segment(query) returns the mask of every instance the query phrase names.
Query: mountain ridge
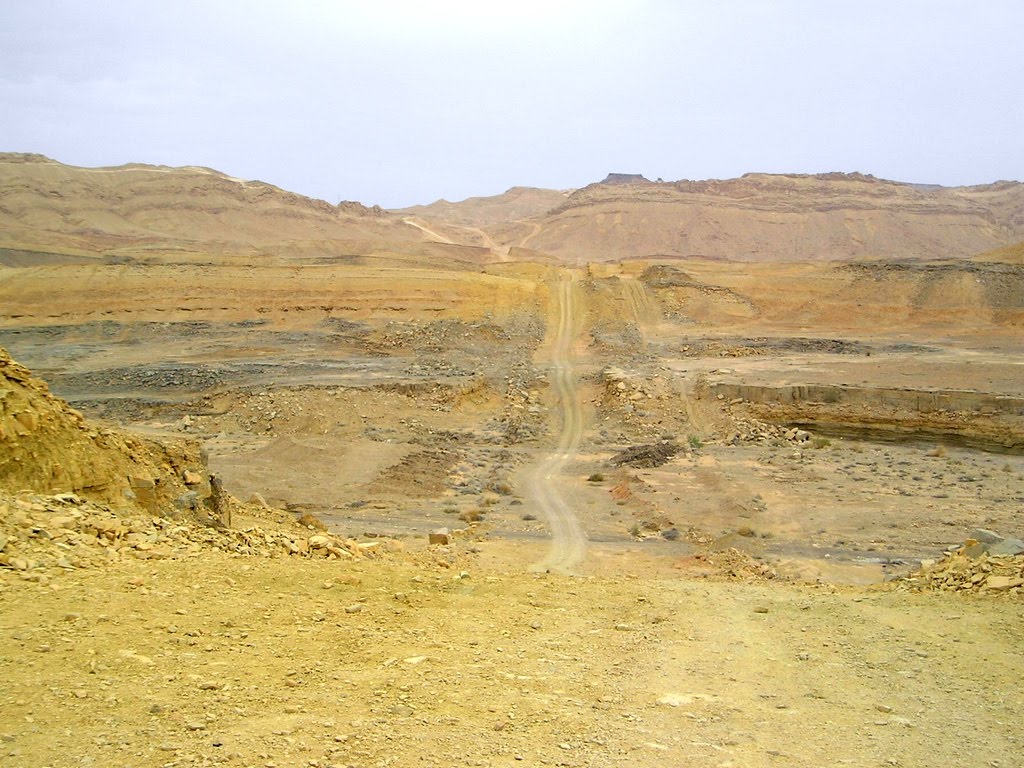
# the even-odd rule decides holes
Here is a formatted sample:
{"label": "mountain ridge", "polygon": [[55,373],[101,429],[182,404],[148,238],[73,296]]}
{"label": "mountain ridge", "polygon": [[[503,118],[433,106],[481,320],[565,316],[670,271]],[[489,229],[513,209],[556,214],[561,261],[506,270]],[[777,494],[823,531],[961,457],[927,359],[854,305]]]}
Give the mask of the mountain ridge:
{"label": "mountain ridge", "polygon": [[963,258],[1007,248],[1024,240],[1024,183],[1003,180],[961,188],[886,180],[864,173],[779,174],[749,173],[734,179],[650,181],[637,175],[617,174],[572,191],[515,186],[500,194],[389,210],[346,200],[336,205],[258,181],[242,180],[202,166],[169,167],[134,163],[104,168],[79,168],[36,154],[0,153],[0,248],[104,257],[173,254],[244,257],[270,254],[284,258],[389,252],[460,259],[472,248],[471,261],[551,259],[573,263],[652,258],[701,258],[752,261],[860,260],[882,258]]}

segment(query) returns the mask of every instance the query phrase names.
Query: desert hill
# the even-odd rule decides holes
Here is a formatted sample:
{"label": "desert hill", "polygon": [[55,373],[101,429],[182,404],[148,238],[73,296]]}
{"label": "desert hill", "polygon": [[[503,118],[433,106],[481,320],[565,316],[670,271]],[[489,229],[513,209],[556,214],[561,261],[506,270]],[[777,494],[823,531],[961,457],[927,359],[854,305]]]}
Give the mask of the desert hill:
{"label": "desert hill", "polygon": [[[639,258],[700,258],[757,261],[853,260],[887,258],[960,258],[1007,246],[1024,239],[1024,184],[1004,181],[982,186],[950,188],[885,181],[867,175],[835,173],[809,176],[753,174],[730,180],[660,182],[621,180],[617,176],[572,192],[558,205],[517,225],[479,222],[503,246],[524,246],[571,261],[614,261]],[[422,211],[421,216],[438,215],[453,223],[460,220],[451,210]],[[480,203],[466,201],[466,213],[477,209]]]}
{"label": "desert hill", "polygon": [[442,199],[428,205],[415,206],[394,211],[404,215],[419,216],[429,220],[460,227],[478,227],[493,226],[540,216],[565,203],[571,192],[560,191],[529,187],[513,187],[501,194],[487,197],[474,197],[458,202],[451,202]]}
{"label": "desert hill", "polygon": [[65,165],[39,155],[0,153],[0,246],[9,262],[18,258],[18,251],[51,252],[55,255],[118,258],[201,255],[218,256],[349,254],[366,252],[381,244],[408,245],[423,240],[422,232],[381,210],[350,202],[334,205],[285,191],[264,182],[239,180],[210,169],[195,167],[174,168],[133,164],[110,168],[82,168]]}
{"label": "desert hill", "polygon": [[516,186],[499,195],[387,211],[352,201],[335,205],[294,194],[262,182],[239,180],[209,168],[127,165],[114,168],[77,168],[37,155],[0,153],[0,263],[15,266],[83,259],[204,261],[216,260],[315,260],[375,258],[405,264],[469,268],[496,261],[584,262],[692,258],[739,261],[825,261],[964,258],[1012,246],[1024,240],[1024,184],[1004,181],[982,186],[951,188],[886,181],[860,174],[783,175],[751,174],[732,180],[653,182],[634,174],[611,174],[602,182],[569,192]]}

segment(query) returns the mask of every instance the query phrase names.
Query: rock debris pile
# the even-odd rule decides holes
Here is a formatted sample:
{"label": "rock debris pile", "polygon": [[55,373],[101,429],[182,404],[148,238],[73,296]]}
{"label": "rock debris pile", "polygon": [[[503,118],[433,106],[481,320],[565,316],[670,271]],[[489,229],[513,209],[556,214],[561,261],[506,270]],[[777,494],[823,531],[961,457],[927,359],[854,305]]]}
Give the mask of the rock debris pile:
{"label": "rock debris pile", "polygon": [[1018,597],[1024,595],[1024,540],[1004,537],[991,531],[979,529],[961,546],[938,561],[930,560],[923,561],[919,570],[898,582],[899,588],[920,591],[936,591],[969,592],[985,594],[1006,594]]}
{"label": "rock debris pile", "polygon": [[302,557],[344,561],[365,559],[387,550],[392,543],[382,539],[370,542],[359,542],[320,531],[309,531],[309,535],[255,525],[239,529],[229,529],[197,521],[144,516],[121,516],[102,506],[69,493],[50,496],[38,495],[0,496],[0,567],[16,572],[29,581],[46,582],[59,575],[79,569],[99,567],[125,559],[184,559],[202,556],[204,552],[214,549],[240,556],[269,557]]}

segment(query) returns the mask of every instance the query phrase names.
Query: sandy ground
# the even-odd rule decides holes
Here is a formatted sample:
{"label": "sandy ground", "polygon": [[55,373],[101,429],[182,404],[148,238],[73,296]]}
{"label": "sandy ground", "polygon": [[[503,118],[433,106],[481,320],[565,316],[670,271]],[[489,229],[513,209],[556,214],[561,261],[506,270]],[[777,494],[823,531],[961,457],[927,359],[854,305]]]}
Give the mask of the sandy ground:
{"label": "sandy ground", "polygon": [[719,766],[928,765],[1005,766],[1016,765],[1024,703],[1019,691],[1021,602],[995,599],[620,575],[587,578],[488,571],[473,564],[378,562],[354,565],[317,561],[260,560],[205,553],[182,562],[127,562],[113,569],[71,575],[44,589],[3,576],[0,658],[4,673],[1,762],[13,766],[144,765],[347,766],[412,765]]}
{"label": "sandy ground", "polygon": [[[343,766],[423,765],[1014,766],[1019,750],[1022,603],[1018,595],[916,594],[881,584],[985,527],[1020,536],[1024,456],[997,451],[990,434],[1019,434],[1017,413],[943,413],[835,403],[825,415],[801,403],[781,421],[843,419],[852,433],[791,435],[759,397],[726,398],[716,386],[857,385],[862,390],[885,388],[898,371],[905,389],[952,389],[1012,397],[1020,394],[1020,339],[1003,326],[965,322],[928,332],[934,313],[902,329],[856,327],[862,318],[840,313],[812,336],[793,324],[782,286],[765,287],[774,304],[758,306],[741,285],[749,276],[652,278],[641,266],[566,273],[512,264],[501,274],[414,275],[397,290],[394,270],[356,276],[349,266],[312,275],[268,270],[249,276],[252,285],[274,286],[253,310],[233,271],[202,270],[192,293],[187,271],[90,271],[94,295],[69,291],[59,317],[8,317],[2,338],[25,363],[44,362],[56,390],[90,413],[160,434],[199,437],[231,491],[244,499],[254,493],[296,513],[313,510],[334,530],[367,542],[388,541],[398,552],[365,562],[246,557],[190,548],[161,561],[123,558],[101,568],[69,570],[43,582],[11,569],[0,569],[0,660],[4,677],[0,762],[14,766],[138,765]],[[678,445],[676,456],[660,467],[612,466],[618,451],[665,441]],[[844,407],[934,431],[879,443]],[[46,269],[12,275],[24,296],[53,280]],[[133,295],[149,277],[169,291],[160,300]],[[966,424],[987,450],[956,443],[955,424]],[[426,533],[449,527],[453,544],[428,547]],[[805,301],[803,323],[823,314]]]}

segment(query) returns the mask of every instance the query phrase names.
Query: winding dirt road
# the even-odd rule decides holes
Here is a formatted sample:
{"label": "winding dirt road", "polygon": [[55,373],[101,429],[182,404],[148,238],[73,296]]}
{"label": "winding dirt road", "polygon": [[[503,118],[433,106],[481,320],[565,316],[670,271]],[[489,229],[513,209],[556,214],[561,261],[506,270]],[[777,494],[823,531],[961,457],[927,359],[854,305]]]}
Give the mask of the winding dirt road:
{"label": "winding dirt road", "polygon": [[577,454],[582,435],[582,411],[576,385],[576,376],[572,363],[572,347],[576,332],[576,288],[574,279],[567,275],[555,285],[554,295],[558,311],[557,331],[551,346],[551,376],[559,401],[562,423],[559,441],[554,451],[542,460],[528,476],[528,493],[551,530],[551,547],[546,557],[533,566],[534,570],[573,573],[586,555],[587,539],[578,517],[559,489],[560,476],[569,460]]}

